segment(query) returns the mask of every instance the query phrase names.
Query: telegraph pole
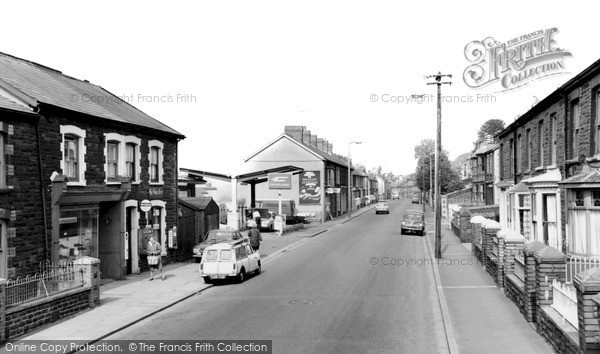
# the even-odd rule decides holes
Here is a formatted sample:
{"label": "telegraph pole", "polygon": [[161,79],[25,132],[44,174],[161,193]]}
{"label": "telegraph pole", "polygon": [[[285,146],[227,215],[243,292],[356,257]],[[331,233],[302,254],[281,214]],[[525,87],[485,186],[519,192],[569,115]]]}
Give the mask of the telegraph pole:
{"label": "telegraph pole", "polygon": [[441,248],[441,199],[440,162],[442,149],[441,138],[441,85],[446,84],[451,85],[451,81],[442,82],[442,77],[447,77],[451,79],[453,75],[442,75],[440,71],[438,74],[426,76],[427,79],[432,79],[435,81],[426,83],[429,85],[437,85],[437,130],[435,158],[435,235],[435,255],[436,259],[442,259]]}

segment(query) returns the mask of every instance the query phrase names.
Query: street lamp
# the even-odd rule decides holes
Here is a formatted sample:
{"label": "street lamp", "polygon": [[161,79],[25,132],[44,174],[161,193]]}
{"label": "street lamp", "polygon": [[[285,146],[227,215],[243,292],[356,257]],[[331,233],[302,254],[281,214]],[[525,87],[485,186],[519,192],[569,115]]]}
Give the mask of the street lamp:
{"label": "street lamp", "polygon": [[351,163],[351,159],[350,148],[352,144],[360,144],[363,142],[357,141],[353,141],[348,144],[348,198],[348,218],[352,217],[351,216],[352,210],[352,182]]}

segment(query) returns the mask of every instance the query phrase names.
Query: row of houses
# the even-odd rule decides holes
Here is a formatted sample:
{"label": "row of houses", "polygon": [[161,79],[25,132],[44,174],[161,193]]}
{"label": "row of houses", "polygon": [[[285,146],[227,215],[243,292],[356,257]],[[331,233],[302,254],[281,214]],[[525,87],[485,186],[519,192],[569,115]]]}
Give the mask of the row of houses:
{"label": "row of houses", "polygon": [[0,53],[0,278],[13,278],[38,272],[40,262],[68,262],[85,255],[100,259],[101,278],[121,279],[146,267],[144,252],[147,238],[153,234],[167,251],[166,263],[177,258],[177,145],[184,135],[140,111],[103,88],[84,80],[79,80],[39,64]]}
{"label": "row of houses", "polygon": [[482,145],[471,157],[472,197],[475,202],[490,205],[498,205],[500,223],[504,226],[518,232],[524,236],[526,242],[540,241],[570,256],[600,256],[600,59],[581,72],[535,105],[497,135],[496,143]]}

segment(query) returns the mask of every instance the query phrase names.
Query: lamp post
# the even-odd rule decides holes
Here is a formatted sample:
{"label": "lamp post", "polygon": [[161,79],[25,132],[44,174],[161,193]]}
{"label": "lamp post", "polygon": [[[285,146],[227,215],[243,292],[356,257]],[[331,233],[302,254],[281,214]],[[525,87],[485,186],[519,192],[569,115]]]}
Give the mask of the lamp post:
{"label": "lamp post", "polygon": [[363,142],[357,141],[353,141],[348,144],[348,198],[348,218],[352,217],[351,216],[352,210],[352,182],[351,163],[351,159],[350,148],[352,144],[360,144]]}

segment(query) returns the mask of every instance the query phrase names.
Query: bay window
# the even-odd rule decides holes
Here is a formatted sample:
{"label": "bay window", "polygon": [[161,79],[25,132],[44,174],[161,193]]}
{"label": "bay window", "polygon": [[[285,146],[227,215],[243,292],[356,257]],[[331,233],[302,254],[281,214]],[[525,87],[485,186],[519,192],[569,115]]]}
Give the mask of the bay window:
{"label": "bay window", "polygon": [[568,224],[569,237],[568,241],[569,247],[569,252],[577,255],[590,256],[600,256],[600,189],[570,189],[568,192]]}

